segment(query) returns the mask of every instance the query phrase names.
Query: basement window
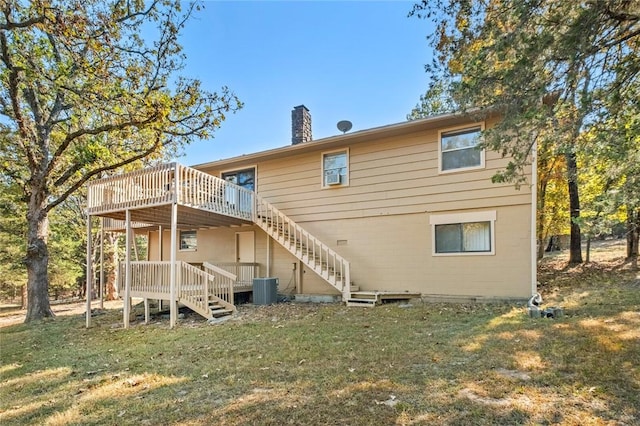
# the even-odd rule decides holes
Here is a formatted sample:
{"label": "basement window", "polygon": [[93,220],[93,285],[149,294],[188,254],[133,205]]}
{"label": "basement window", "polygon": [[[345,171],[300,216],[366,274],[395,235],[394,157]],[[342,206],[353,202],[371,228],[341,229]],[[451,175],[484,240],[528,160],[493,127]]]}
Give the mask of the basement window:
{"label": "basement window", "polygon": [[180,231],[179,246],[181,251],[195,251],[197,248],[197,231],[193,230],[191,231]]}
{"label": "basement window", "polygon": [[495,255],[495,228],[496,212],[492,211],[482,212],[449,214],[441,215],[431,215],[430,222],[432,229],[432,252],[434,256],[459,255]]}

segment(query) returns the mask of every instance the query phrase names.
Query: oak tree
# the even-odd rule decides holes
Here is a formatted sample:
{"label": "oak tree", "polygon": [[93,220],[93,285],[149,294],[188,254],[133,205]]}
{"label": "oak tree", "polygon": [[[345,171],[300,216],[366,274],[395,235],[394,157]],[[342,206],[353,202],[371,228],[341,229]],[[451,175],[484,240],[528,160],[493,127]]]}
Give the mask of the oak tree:
{"label": "oak tree", "polygon": [[0,127],[0,166],[4,177],[21,188],[27,223],[25,259],[28,291],[27,322],[52,315],[48,298],[49,218],[51,212],[92,178],[142,159],[151,158],[159,152],[173,152],[196,139],[208,138],[225,118],[225,114],[241,107],[241,102],[225,87],[214,93],[204,90],[200,82],[181,75],[185,59],[179,40],[180,33],[199,6],[175,0],[4,0],[0,9]]}

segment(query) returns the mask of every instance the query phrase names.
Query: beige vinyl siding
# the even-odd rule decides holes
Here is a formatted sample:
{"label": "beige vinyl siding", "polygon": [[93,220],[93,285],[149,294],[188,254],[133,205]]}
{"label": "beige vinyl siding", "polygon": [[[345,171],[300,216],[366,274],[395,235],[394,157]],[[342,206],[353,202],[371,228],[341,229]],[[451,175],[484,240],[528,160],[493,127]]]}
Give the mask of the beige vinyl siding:
{"label": "beige vinyl siding", "polygon": [[[385,290],[418,292],[429,295],[447,295],[484,298],[525,298],[530,296],[530,233],[526,224],[530,217],[530,209],[526,206],[508,206],[495,209],[497,217],[495,224],[495,255],[470,255],[432,256],[432,230],[427,213],[376,217],[333,221],[330,226],[320,222],[306,224],[306,228],[352,263],[352,278],[355,284],[364,290]],[[346,240],[348,244],[338,246],[337,240]]]}
{"label": "beige vinyl siding", "polygon": [[[363,290],[386,290],[419,292],[426,295],[489,298],[527,298],[531,291],[531,246],[530,241],[531,190],[525,183],[518,191],[512,184],[492,184],[491,177],[509,163],[499,153],[488,151],[485,155],[485,168],[458,172],[438,173],[438,128],[394,137],[374,139],[341,147],[349,149],[349,186],[322,188],[322,154],[327,149],[297,152],[286,157],[266,160],[250,159],[251,165],[257,165],[257,192],[263,197],[350,262],[353,282]],[[495,255],[432,256],[432,228],[428,221],[431,214],[456,213],[495,210]],[[280,289],[295,285],[293,264],[298,261],[276,242],[272,240],[272,260],[271,275],[280,278]],[[302,274],[301,293],[338,294],[334,289],[311,271]],[[266,234],[258,230],[256,234],[256,261],[261,263],[266,274]],[[221,170],[203,169],[219,177]],[[237,160],[233,169],[245,167]],[[199,233],[198,246],[199,252],[202,240]],[[341,239],[347,244],[337,245]]]}
{"label": "beige vinyl siding", "polygon": [[[408,214],[429,211],[447,211],[453,209],[484,207],[495,205],[519,205],[530,203],[530,189],[524,184],[519,191],[510,184],[491,184],[491,176],[505,167],[508,161],[495,152],[486,152],[486,169],[438,174],[438,130],[416,133],[400,138],[392,138],[357,144],[349,147],[349,187],[321,188],[321,150],[259,163],[258,193],[298,222],[318,221],[395,214]],[[216,175],[220,171],[209,171]]]}
{"label": "beige vinyl siding", "polygon": [[351,218],[392,214],[405,214],[429,211],[447,211],[462,203],[469,206],[506,205],[516,205],[530,202],[530,191],[525,185],[518,191],[510,184],[491,184],[491,175],[504,168],[507,162],[494,153],[487,153],[486,169],[440,175],[437,171],[437,130],[398,140],[384,140],[350,147],[349,163],[350,167],[349,187],[321,189],[321,152],[312,152],[284,159],[267,161],[259,164],[259,193],[295,220],[302,221],[334,220],[338,218]]}

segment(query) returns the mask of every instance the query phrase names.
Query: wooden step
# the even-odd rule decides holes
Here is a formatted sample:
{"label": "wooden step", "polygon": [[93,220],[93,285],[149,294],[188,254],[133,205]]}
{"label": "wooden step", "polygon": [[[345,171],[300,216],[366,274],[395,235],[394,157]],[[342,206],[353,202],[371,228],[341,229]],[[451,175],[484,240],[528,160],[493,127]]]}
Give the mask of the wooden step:
{"label": "wooden step", "polygon": [[227,315],[231,315],[233,312],[232,310],[224,307],[216,303],[209,304],[209,308],[211,312],[212,317],[216,318],[219,317]]}
{"label": "wooden step", "polygon": [[351,307],[375,307],[376,303],[376,299],[354,298],[349,298],[348,300],[347,298],[346,306]]}

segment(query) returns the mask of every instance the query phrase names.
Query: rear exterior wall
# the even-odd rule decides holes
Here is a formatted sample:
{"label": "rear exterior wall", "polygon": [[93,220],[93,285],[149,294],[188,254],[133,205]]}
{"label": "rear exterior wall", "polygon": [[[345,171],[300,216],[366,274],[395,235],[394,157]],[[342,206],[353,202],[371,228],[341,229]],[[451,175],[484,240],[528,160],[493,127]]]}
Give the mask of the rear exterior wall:
{"label": "rear exterior wall", "polygon": [[[523,298],[531,295],[531,190],[527,184],[516,189],[513,184],[492,184],[491,177],[508,163],[497,152],[485,152],[485,168],[443,174],[438,171],[439,128],[391,138],[374,139],[331,150],[348,150],[348,185],[322,188],[322,148],[281,158],[234,165],[235,170],[256,166],[256,189],[260,195],[351,262],[352,281],[363,290],[413,291],[427,295],[499,298]],[[431,215],[494,211],[495,217],[495,247],[492,255],[463,255],[433,256]],[[280,277],[281,287],[296,288],[303,293],[337,293],[309,270],[297,275],[293,269],[296,259],[256,228],[256,261],[267,265],[267,252],[271,254],[271,275]],[[234,228],[199,231],[198,243],[211,248],[208,253],[220,253],[218,257],[233,260]],[[202,169],[217,176],[230,168]],[[183,260],[204,258],[197,255],[182,253]]]}

